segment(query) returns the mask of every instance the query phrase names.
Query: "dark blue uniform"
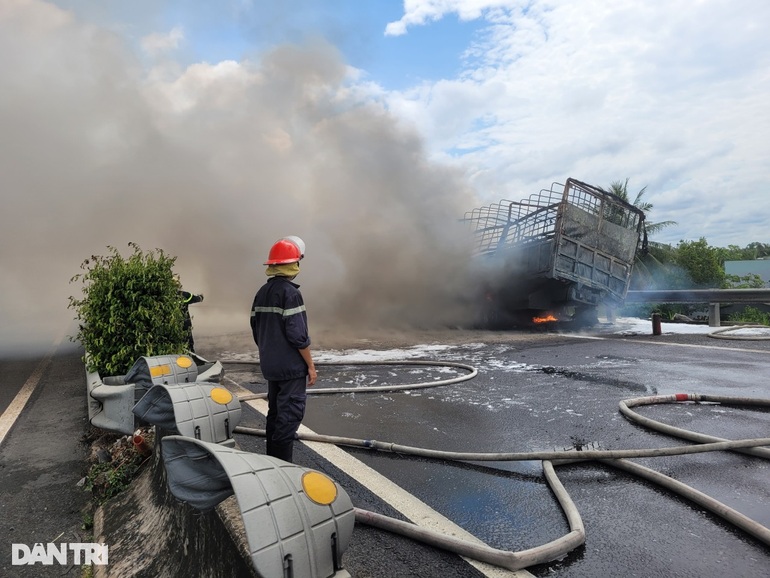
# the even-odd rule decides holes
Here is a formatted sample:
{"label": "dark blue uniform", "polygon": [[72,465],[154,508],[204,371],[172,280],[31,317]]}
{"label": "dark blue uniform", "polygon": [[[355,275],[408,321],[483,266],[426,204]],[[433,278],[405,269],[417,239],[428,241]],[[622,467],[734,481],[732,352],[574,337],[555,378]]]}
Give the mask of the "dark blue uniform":
{"label": "dark blue uniform", "polygon": [[251,317],[251,326],[254,339],[259,351],[261,372],[268,382],[268,411],[266,428],[267,454],[291,463],[294,438],[305,413],[308,367],[298,350],[310,346],[305,306],[298,285],[283,276],[271,277],[258,291],[253,302]]}

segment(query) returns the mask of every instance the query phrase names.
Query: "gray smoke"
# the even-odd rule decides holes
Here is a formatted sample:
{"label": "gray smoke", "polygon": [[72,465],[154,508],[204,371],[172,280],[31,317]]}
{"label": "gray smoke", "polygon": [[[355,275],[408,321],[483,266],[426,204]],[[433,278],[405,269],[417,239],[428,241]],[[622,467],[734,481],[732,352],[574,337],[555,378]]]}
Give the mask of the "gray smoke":
{"label": "gray smoke", "polygon": [[428,161],[421,138],[378,105],[357,99],[346,84],[344,61],[331,45],[283,46],[250,63],[193,66],[179,76],[158,68],[150,79],[120,35],[78,22],[73,16],[43,2],[29,0],[0,6],[0,173],[4,200],[0,218],[0,292],[0,352],[16,344],[49,345],[57,336],[74,334],[73,311],[67,308],[69,295],[80,296],[80,286],[68,283],[84,259],[114,246],[127,255],[129,241],[146,250],[157,248],[177,257],[176,271],[186,289],[204,293],[206,300],[192,309],[197,332],[245,331],[253,294],[265,280],[263,262],[273,241],[285,235],[301,235],[308,247],[299,278],[312,322],[332,327],[431,325],[461,322],[464,309],[456,297],[464,293],[468,248],[457,218],[477,203],[460,173]]}

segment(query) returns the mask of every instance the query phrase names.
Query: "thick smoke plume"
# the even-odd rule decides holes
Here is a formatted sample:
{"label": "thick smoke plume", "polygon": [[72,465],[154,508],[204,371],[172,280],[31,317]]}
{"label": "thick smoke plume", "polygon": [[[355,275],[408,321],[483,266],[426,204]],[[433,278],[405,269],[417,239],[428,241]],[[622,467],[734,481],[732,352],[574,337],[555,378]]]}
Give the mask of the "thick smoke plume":
{"label": "thick smoke plume", "polygon": [[299,278],[312,323],[354,330],[358,326],[458,323],[457,296],[466,282],[467,248],[457,220],[476,202],[460,174],[428,161],[419,136],[380,106],[356,97],[339,54],[328,44],[280,47],[253,62],[200,64],[182,70],[173,62],[158,62],[150,69],[138,60],[122,36],[78,21],[72,14],[38,0],[17,0],[0,4],[0,172],[4,202],[0,217],[0,292],[0,352],[16,344],[49,346],[61,334],[74,334],[73,311],[67,308],[69,295],[80,296],[80,287],[69,282],[83,260],[112,246],[127,254],[129,241],[146,250],[157,248],[177,257],[176,270],[187,290],[205,293],[205,302],[193,308],[196,331],[246,331],[253,292],[266,280],[262,263],[272,242],[284,235],[301,235],[308,247]]}

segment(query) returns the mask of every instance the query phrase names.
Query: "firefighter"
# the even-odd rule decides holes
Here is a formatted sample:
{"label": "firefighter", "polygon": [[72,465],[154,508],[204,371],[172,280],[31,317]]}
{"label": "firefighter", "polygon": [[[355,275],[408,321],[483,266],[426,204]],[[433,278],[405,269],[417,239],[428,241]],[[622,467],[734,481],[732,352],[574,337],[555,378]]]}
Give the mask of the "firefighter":
{"label": "firefighter", "polygon": [[182,306],[184,319],[183,322],[183,330],[187,333],[188,343],[188,349],[190,353],[194,353],[194,342],[192,330],[192,319],[189,310],[189,305],[202,302],[205,297],[201,294],[194,294],[180,289],[179,294],[182,300]]}
{"label": "firefighter", "polygon": [[250,321],[254,340],[259,350],[261,372],[268,383],[268,411],[266,423],[266,454],[292,463],[293,445],[296,433],[304,416],[306,403],[306,388],[315,384],[317,375],[311,353],[305,305],[297,284],[292,282],[299,272],[299,261],[303,258],[304,244],[301,239],[291,240],[284,237],[273,244],[265,263],[268,280],[258,291],[254,299]]}

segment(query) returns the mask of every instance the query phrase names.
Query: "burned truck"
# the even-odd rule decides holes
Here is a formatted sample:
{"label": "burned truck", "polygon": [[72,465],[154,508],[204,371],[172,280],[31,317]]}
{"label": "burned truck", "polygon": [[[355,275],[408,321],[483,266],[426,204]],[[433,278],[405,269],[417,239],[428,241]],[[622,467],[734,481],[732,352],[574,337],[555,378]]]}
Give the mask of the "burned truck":
{"label": "burned truck", "polygon": [[556,183],[522,201],[505,200],[470,211],[462,218],[472,233],[475,274],[480,293],[479,323],[488,327],[525,326],[544,321],[592,325],[598,321],[598,306],[616,307],[623,304],[629,285],[635,257],[639,251],[646,251],[647,241],[644,226],[644,212],[619,197],[594,186],[569,178],[564,185]]}

